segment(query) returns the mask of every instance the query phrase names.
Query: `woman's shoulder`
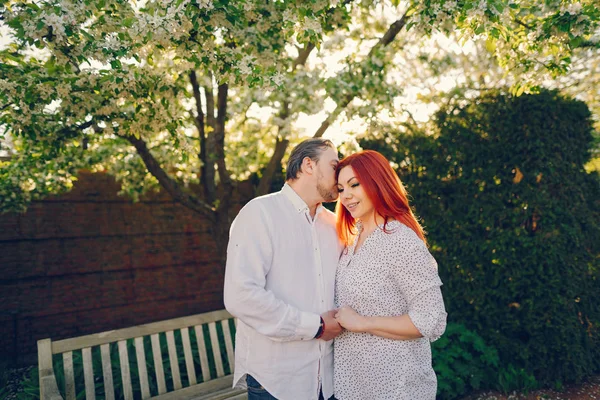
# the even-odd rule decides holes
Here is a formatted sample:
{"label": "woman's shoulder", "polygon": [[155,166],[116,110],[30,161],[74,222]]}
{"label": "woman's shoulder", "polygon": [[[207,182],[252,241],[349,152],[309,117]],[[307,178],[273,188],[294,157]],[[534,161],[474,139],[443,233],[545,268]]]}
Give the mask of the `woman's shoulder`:
{"label": "woman's shoulder", "polygon": [[403,223],[399,221],[395,220],[389,220],[387,224],[380,226],[383,227],[386,233],[389,233],[392,238],[397,239],[401,239],[413,241],[417,240],[421,240],[414,231],[414,230]]}
{"label": "woman's shoulder", "polygon": [[397,248],[411,248],[425,246],[425,245],[421,238],[417,235],[415,231],[400,221],[392,220],[387,223],[384,228],[385,237],[390,244],[391,245]]}

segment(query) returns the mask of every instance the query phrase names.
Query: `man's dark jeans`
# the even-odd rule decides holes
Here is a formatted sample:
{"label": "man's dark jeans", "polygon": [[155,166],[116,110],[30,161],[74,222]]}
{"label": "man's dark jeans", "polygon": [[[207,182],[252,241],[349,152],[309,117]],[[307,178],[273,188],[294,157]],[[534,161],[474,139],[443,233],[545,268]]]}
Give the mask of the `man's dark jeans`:
{"label": "man's dark jeans", "polygon": [[[252,375],[247,374],[246,379],[248,394],[248,400],[278,400],[270,394],[256,379],[251,376]],[[324,400],[321,392],[319,396],[319,400]],[[329,400],[335,400],[333,396]]]}

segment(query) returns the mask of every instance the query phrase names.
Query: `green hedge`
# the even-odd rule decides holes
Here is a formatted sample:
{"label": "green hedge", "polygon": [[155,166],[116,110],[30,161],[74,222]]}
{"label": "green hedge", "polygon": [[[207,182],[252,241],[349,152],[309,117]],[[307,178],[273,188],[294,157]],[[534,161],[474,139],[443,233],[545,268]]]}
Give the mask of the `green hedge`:
{"label": "green hedge", "polygon": [[584,103],[565,98],[554,92],[543,93],[516,97],[494,93],[476,99],[464,106],[442,111],[437,115],[435,134],[398,135],[363,140],[361,146],[382,152],[398,165],[398,172],[412,196],[415,208],[429,234],[431,250],[438,262],[450,321],[458,322],[481,335],[486,343],[498,349],[501,365],[513,365],[514,370],[531,372],[542,386],[560,386],[564,383],[579,381],[600,369],[600,278],[600,181],[597,174],[587,174],[582,166],[589,160],[593,142],[590,112]]}

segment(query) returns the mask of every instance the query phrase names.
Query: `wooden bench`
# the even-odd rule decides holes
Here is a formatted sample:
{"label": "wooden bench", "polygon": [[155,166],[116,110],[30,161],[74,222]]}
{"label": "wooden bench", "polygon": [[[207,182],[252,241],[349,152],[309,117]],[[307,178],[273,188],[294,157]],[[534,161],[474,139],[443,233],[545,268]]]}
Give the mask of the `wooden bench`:
{"label": "wooden bench", "polygon": [[38,341],[38,353],[40,392],[40,400],[63,400],[59,387],[63,388],[66,400],[103,398],[109,400],[124,398],[126,400],[154,398],[162,400],[183,399],[247,399],[246,391],[231,389],[233,377],[235,319],[225,310],[211,312],[95,334],[56,341],[45,339]]}

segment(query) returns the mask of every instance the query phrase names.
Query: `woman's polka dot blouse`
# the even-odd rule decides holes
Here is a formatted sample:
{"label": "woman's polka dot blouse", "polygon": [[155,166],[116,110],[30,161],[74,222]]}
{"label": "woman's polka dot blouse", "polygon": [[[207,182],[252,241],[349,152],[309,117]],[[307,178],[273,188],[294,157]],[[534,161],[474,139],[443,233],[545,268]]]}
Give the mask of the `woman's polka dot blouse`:
{"label": "woman's polka dot blouse", "polygon": [[430,342],[435,340],[443,334],[446,324],[446,314],[440,288],[442,284],[437,272],[437,265],[426,246],[413,230],[398,221],[390,221],[383,231],[383,224],[369,236],[355,254],[356,242],[344,251],[337,268],[335,301],[337,307],[348,306],[365,316],[397,316],[407,314],[424,337],[413,340],[393,340],[365,333],[356,333],[345,331],[334,340],[334,373],[335,397],[339,400],[363,400],[404,399],[408,400],[435,399],[437,384],[436,376],[432,366]]}

